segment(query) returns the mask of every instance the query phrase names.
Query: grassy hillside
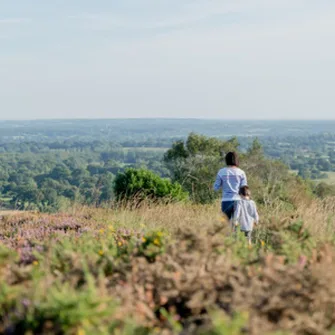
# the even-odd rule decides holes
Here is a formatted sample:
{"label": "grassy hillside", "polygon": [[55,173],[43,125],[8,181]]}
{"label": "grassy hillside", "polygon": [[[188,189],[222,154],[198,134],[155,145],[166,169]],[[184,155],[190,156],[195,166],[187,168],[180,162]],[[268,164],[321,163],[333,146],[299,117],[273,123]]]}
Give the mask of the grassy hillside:
{"label": "grassy hillside", "polygon": [[243,237],[231,238],[228,224],[221,216],[218,204],[206,206],[175,204],[164,206],[144,205],[136,210],[121,208],[112,210],[81,208],[74,208],[68,213],[50,215],[34,213],[2,213],[0,223],[0,334],[229,334],[330,334],[335,326],[335,284],[332,277],[335,270],[334,255],[334,240],[335,208],[334,199],[321,201],[313,200],[301,202],[295,211],[274,205],[260,207],[261,225],[255,230],[253,247],[249,248]]}

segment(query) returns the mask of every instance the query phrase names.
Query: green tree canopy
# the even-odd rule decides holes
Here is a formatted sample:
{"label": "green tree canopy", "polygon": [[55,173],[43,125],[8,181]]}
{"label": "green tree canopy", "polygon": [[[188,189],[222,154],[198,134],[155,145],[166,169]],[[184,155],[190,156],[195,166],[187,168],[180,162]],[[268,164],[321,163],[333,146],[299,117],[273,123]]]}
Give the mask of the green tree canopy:
{"label": "green tree canopy", "polygon": [[[171,173],[172,180],[180,183],[184,190],[188,191],[192,201],[199,203],[211,203],[219,197],[219,194],[213,191],[213,185],[217,172],[225,165],[224,160],[224,155],[230,151],[238,151],[239,144],[236,137],[226,141],[215,138],[210,138],[192,133],[185,142],[179,141],[174,143],[164,156],[164,160]],[[248,150],[244,153],[239,152],[241,168],[246,171],[249,186],[250,186],[255,200],[266,205],[270,205],[280,201],[291,204],[297,193],[306,194],[302,180],[291,174],[287,166],[281,162],[269,159],[264,156],[263,149],[259,141],[255,139]]]}
{"label": "green tree canopy", "polygon": [[114,183],[114,191],[115,195],[118,200],[143,200],[147,198],[155,200],[161,199],[170,200],[183,200],[187,198],[187,194],[182,189],[181,185],[177,183],[172,183],[170,180],[162,178],[150,171],[145,169],[138,169],[130,168],[121,173],[116,176]]}
{"label": "green tree canopy", "polygon": [[192,200],[199,203],[209,203],[218,197],[213,190],[213,179],[218,171],[223,165],[223,158],[225,154],[230,151],[236,151],[239,145],[237,139],[233,138],[227,141],[191,133],[185,142],[179,141],[174,143],[164,156],[164,160],[171,173],[173,181],[180,183],[183,187],[190,195]]}

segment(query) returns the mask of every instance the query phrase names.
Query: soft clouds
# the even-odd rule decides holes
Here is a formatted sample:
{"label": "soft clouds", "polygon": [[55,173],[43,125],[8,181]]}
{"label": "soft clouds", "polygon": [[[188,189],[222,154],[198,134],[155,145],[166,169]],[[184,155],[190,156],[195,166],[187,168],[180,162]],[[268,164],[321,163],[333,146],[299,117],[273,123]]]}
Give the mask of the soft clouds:
{"label": "soft clouds", "polygon": [[317,2],[293,0],[211,0],[180,1],[174,0],[144,0],[102,1],[92,2],[76,0],[58,7],[53,10],[43,7],[39,9],[44,13],[48,12],[50,16],[29,13],[35,18],[26,30],[23,38],[15,37],[12,42],[6,44],[6,53],[0,56],[0,118],[71,117],[132,117],[141,116],[239,118],[333,118],[334,102],[332,88],[335,83],[335,48],[332,42],[335,37],[335,4],[325,0]]}
{"label": "soft clouds", "polygon": [[[299,0],[292,1],[282,0],[274,0],[270,1],[266,0],[256,0],[252,1],[248,0],[225,1],[219,0],[181,1],[140,1],[141,6],[136,6],[134,1],[125,0],[122,7],[111,11],[95,12],[85,12],[69,15],[68,18],[78,20],[79,24],[87,25],[94,29],[110,30],[118,28],[139,29],[175,28],[195,25],[198,23],[202,23],[214,18],[222,17],[223,20],[225,16],[234,15],[248,16],[253,15],[259,17],[265,14],[269,14],[273,16],[273,12],[303,9],[307,1]],[[230,23],[228,18],[228,24]]]}
{"label": "soft clouds", "polygon": [[11,24],[17,24],[26,23],[31,21],[31,19],[25,18],[0,18],[0,25]]}

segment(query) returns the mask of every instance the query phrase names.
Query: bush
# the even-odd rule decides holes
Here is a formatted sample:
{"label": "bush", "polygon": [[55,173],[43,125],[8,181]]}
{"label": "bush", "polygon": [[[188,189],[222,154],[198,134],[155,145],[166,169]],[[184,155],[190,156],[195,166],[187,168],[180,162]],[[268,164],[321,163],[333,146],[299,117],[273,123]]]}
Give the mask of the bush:
{"label": "bush", "polygon": [[330,197],[335,196],[335,186],[333,185],[328,184],[324,182],[321,182],[316,185],[313,190],[317,197],[322,198]]}
{"label": "bush", "polygon": [[122,173],[118,174],[114,182],[114,192],[117,200],[132,200],[141,201],[148,198],[154,200],[178,201],[184,200],[187,198],[187,194],[182,189],[181,185],[177,183],[173,183],[169,180],[160,177],[149,170],[129,168]]}

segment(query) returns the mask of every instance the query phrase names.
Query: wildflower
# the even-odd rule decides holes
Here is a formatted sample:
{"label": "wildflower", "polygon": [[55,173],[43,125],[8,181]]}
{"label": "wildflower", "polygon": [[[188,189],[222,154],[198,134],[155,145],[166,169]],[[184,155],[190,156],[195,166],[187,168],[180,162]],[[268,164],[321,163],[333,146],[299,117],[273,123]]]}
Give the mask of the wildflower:
{"label": "wildflower", "polygon": [[148,240],[144,237],[142,237],[142,242],[146,243],[145,242]]}
{"label": "wildflower", "polygon": [[160,244],[159,238],[158,240],[157,238],[152,242],[156,245],[159,246]]}
{"label": "wildflower", "polygon": [[115,231],[113,226],[111,224],[108,229],[113,232]]}
{"label": "wildflower", "polygon": [[86,333],[84,329],[83,328],[79,328],[77,331],[77,335],[85,335]]}
{"label": "wildflower", "polygon": [[31,301],[30,300],[25,298],[25,299],[22,300],[22,305],[26,307],[30,306],[31,305]]}
{"label": "wildflower", "polygon": [[145,228],[145,226],[142,222],[142,224],[140,224],[140,228]]}
{"label": "wildflower", "polygon": [[104,251],[103,250],[99,250],[99,252],[98,252],[100,256],[103,256],[104,255]]}
{"label": "wildflower", "polygon": [[33,265],[36,266],[40,263],[39,262],[35,260],[34,262],[33,260]]}
{"label": "wildflower", "polygon": [[307,261],[307,257],[303,255],[302,254],[299,258],[298,262],[299,268],[303,269],[306,265],[308,260]]}
{"label": "wildflower", "polygon": [[161,232],[157,232],[157,236],[160,237],[164,236],[163,235],[163,233]]}
{"label": "wildflower", "polygon": [[119,246],[122,246],[123,244],[120,240],[118,243]]}
{"label": "wildflower", "polygon": [[104,229],[100,229],[99,232],[100,234],[104,234],[105,230]]}
{"label": "wildflower", "polygon": [[261,241],[261,246],[264,247],[265,246],[265,242],[262,240]]}

